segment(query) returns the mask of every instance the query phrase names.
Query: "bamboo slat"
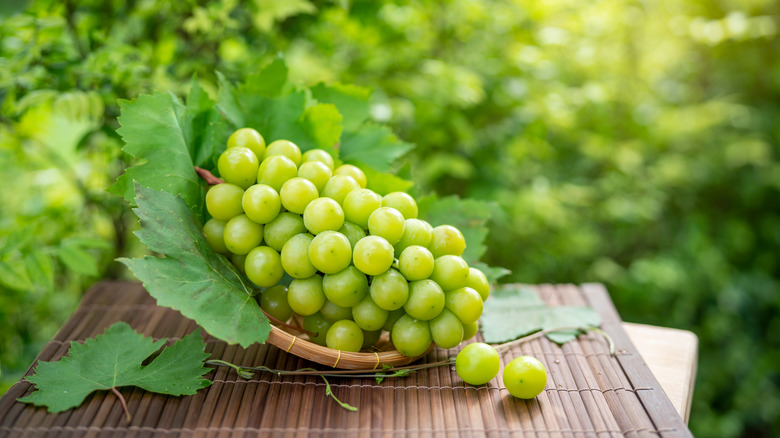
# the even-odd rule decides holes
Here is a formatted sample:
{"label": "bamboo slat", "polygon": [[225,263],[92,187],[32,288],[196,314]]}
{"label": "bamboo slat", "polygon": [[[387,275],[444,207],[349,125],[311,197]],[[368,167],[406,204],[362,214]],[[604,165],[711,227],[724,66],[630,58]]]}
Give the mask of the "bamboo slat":
{"label": "bamboo slat", "polygon": [[[501,374],[487,384],[477,387],[463,384],[452,367],[429,368],[402,378],[389,378],[379,383],[370,378],[328,377],[331,388],[337,398],[358,408],[357,412],[347,411],[326,395],[326,382],[318,376],[281,376],[269,373],[258,373],[248,380],[240,378],[232,369],[221,367],[206,375],[214,383],[193,396],[176,397],[153,394],[133,387],[120,388],[133,417],[128,423],[117,398],[110,392],[94,393],[78,408],[57,414],[15,401],[33,390],[25,379],[15,384],[0,400],[0,436],[81,437],[123,436],[128,437],[173,436],[198,437],[269,436],[395,437],[399,436],[440,437],[482,436],[545,437],[691,436],[689,430],[621,327],[621,321],[604,287],[598,284],[572,285],[529,285],[550,305],[590,305],[600,313],[604,328],[616,342],[617,355],[610,355],[606,341],[596,334],[584,335],[561,347],[543,338],[515,346],[501,357],[502,366],[518,355],[532,355],[542,360],[548,371],[548,387],[534,400],[521,400],[511,397],[501,383]],[[140,284],[127,282],[99,282],[86,293],[78,309],[40,353],[37,360],[54,361],[66,354],[71,341],[80,342],[99,334],[116,321],[125,321],[146,337],[179,339],[198,327],[174,310],[158,307]],[[253,345],[248,348],[229,345],[204,333],[208,353],[214,358],[245,366],[262,365],[278,369],[316,368],[325,371],[333,368],[301,358],[271,344]],[[416,363],[436,362],[456,354],[460,347],[448,350],[433,349]],[[35,362],[26,374],[32,374]]]}

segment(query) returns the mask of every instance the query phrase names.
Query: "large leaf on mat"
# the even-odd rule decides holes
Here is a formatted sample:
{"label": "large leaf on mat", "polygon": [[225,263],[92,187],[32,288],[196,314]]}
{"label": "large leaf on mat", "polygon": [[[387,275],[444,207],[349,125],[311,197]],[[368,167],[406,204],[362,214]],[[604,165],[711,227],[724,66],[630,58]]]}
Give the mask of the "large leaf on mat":
{"label": "large leaf on mat", "polygon": [[[481,328],[484,340],[489,343],[504,343],[539,331],[565,327],[577,327],[581,328],[598,327],[601,323],[601,319],[594,309],[588,307],[572,306],[549,306],[541,300],[533,290],[526,287],[514,285],[505,285],[495,291],[485,303],[481,320]],[[560,344],[573,340],[579,334],[581,330],[565,330],[547,334],[548,339]]]}
{"label": "large leaf on mat", "polygon": [[196,218],[182,199],[164,191],[159,191],[136,184],[135,188],[137,208],[133,209],[141,222],[141,230],[136,233],[141,241],[152,250],[165,256],[161,257],[148,256],[138,259],[120,259],[136,276],[160,305],[177,309],[185,316],[194,320],[210,334],[230,343],[237,343],[245,347],[255,342],[265,342],[270,331],[270,324],[253,297],[251,285],[246,284],[233,265],[222,256],[214,252],[202,235]]}

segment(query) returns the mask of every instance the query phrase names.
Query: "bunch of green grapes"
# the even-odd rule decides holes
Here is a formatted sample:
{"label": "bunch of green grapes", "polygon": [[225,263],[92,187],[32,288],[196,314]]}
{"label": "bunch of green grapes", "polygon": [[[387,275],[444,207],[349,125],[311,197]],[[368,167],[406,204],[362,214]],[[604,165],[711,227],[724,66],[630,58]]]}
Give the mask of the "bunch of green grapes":
{"label": "bunch of green grapes", "polygon": [[[286,321],[296,314],[302,317],[304,329],[316,334],[310,341],[338,350],[359,351],[376,343],[383,331],[387,331],[395,348],[404,355],[414,357],[425,353],[434,341],[441,348],[451,348],[476,335],[478,321],[489,292],[488,281],[482,272],[468,265],[462,257],[466,244],[461,231],[450,225],[435,226],[418,218],[418,206],[411,196],[400,191],[381,195],[367,188],[366,174],[359,168],[349,164],[338,164],[328,152],[318,149],[302,152],[298,146],[288,140],[276,140],[267,145],[262,135],[252,128],[241,128],[229,137],[226,150],[218,159],[218,173],[224,183],[212,186],[206,194],[206,206],[211,218],[203,226],[206,239],[215,251],[225,254],[249,280],[261,289],[260,307],[276,319]],[[288,287],[279,283],[285,273],[293,278]]]}

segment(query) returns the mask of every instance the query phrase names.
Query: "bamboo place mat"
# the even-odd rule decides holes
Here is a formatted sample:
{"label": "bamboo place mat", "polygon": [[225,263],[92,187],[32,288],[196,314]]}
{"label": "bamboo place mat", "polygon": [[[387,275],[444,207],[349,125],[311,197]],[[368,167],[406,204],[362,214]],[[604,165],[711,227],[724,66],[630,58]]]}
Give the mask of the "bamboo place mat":
{"label": "bamboo place mat", "polygon": [[[222,366],[206,375],[214,384],[192,396],[177,397],[160,395],[129,387],[119,389],[127,400],[132,419],[128,424],[118,399],[110,392],[94,392],[80,407],[56,414],[16,400],[34,389],[26,380],[19,381],[0,400],[0,436],[138,437],[155,436],[323,436],[342,437],[365,436],[517,436],[552,437],[575,436],[688,436],[692,435],[621,327],[621,321],[605,288],[601,284],[529,286],[551,305],[587,305],[601,313],[603,328],[616,342],[616,355],[610,355],[607,341],[598,334],[587,334],[561,347],[543,338],[518,345],[502,356],[502,367],[516,355],[534,355],[546,365],[549,374],[546,388],[535,400],[521,400],[511,397],[501,383],[501,375],[480,387],[466,386],[451,367],[430,368],[405,377],[386,379],[379,384],[372,378],[328,378],[335,396],[358,409],[356,413],[345,410],[325,394],[325,382],[318,376],[279,376],[268,373],[255,374],[251,380],[243,380],[231,369]],[[100,334],[115,321],[125,321],[147,337],[178,339],[198,328],[196,324],[173,310],[157,306],[140,284],[124,282],[99,282],[86,293],[79,308],[41,352],[36,360],[55,361],[67,352],[71,340],[82,341]],[[206,336],[207,351],[214,358],[245,366],[263,365],[276,369],[325,368],[270,346],[257,344],[245,349]],[[435,349],[420,362],[442,361],[458,351]]]}

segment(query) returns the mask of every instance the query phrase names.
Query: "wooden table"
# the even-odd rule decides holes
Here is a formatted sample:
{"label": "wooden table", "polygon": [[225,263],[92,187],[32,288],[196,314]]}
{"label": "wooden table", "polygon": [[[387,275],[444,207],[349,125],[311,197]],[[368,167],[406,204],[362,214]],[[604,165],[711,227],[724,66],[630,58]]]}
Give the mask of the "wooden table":
{"label": "wooden table", "polygon": [[697,367],[698,347],[698,337],[690,331],[633,323],[623,323],[623,328],[680,415],[688,423]]}

